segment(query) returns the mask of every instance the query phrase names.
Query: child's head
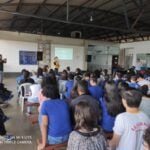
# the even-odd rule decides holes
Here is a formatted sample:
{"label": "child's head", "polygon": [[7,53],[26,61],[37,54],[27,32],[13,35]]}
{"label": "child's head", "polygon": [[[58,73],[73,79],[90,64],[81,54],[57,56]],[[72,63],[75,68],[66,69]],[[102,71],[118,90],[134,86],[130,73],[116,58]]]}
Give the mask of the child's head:
{"label": "child's head", "polygon": [[78,82],[77,85],[77,90],[79,95],[86,94],[88,94],[88,83],[84,80],[82,80]]}
{"label": "child's head", "polygon": [[145,85],[141,86],[141,91],[144,96],[148,96],[148,93],[147,95],[149,88],[148,90],[148,85]]}
{"label": "child's head", "polygon": [[89,72],[85,72],[83,75],[83,79],[87,81],[89,81],[90,77],[90,73]]}
{"label": "child's head", "polygon": [[68,79],[71,80],[75,79],[74,78],[74,75],[71,73],[68,74]]}
{"label": "child's head", "polygon": [[79,130],[80,129],[85,129],[89,131],[94,130],[92,129],[98,126],[98,124],[99,114],[96,114],[96,113],[93,108],[89,103],[85,101],[82,101],[78,103],[75,107],[75,111],[74,115],[75,121],[76,122],[75,129]]}
{"label": "child's head", "polygon": [[59,94],[58,87],[55,85],[47,85],[43,87],[41,93],[43,96],[44,97],[52,99],[58,99],[59,98]]}
{"label": "child's head", "polygon": [[132,82],[136,82],[137,81],[137,77],[135,76],[131,76],[130,81]]}
{"label": "child's head", "polygon": [[92,86],[97,84],[97,78],[95,77],[90,77],[90,85]]}
{"label": "child's head", "polygon": [[24,79],[28,79],[30,75],[30,72],[27,70],[26,69],[23,73]]}
{"label": "child's head", "polygon": [[130,90],[122,92],[122,97],[123,105],[126,107],[134,108],[138,108],[141,102],[142,97],[142,93],[136,90]]}
{"label": "child's head", "polygon": [[150,127],[148,128],[147,128],[143,137],[144,141],[144,149],[142,150],[150,150]]}

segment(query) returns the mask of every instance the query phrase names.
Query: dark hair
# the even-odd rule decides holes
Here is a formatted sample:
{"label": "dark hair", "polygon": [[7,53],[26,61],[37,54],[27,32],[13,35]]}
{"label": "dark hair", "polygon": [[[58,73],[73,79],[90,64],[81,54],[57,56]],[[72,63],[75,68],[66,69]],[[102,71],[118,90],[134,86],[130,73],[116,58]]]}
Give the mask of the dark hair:
{"label": "dark hair", "polygon": [[55,99],[60,98],[58,89],[56,85],[47,85],[42,88],[42,92],[43,96],[47,97],[48,98]]}
{"label": "dark hair", "polygon": [[68,76],[66,72],[64,70],[61,74],[61,80],[67,80]]}
{"label": "dark hair", "polygon": [[55,74],[54,70],[52,68],[51,70],[50,68],[49,73],[54,73]]}
{"label": "dark hair", "polygon": [[121,99],[121,96],[120,96],[117,88],[115,83],[113,82],[115,81],[107,81],[105,85],[105,95],[104,95],[106,103],[107,110],[110,115],[114,117],[120,113],[125,111],[125,107],[124,109]]}
{"label": "dark hair", "polygon": [[90,79],[90,72],[85,72],[83,75],[83,77],[89,77]]}
{"label": "dark hair", "polygon": [[141,102],[142,97],[142,93],[136,90],[130,90],[122,92],[122,98],[126,100],[128,106],[130,107],[134,107],[138,108]]}
{"label": "dark hair", "polygon": [[37,77],[42,76],[43,76],[43,69],[39,67],[37,70]]}
{"label": "dark hair", "polygon": [[77,90],[77,86],[74,86],[72,90],[71,91],[70,96],[71,94],[71,99],[74,99],[78,97],[79,96]]}
{"label": "dark hair", "polygon": [[23,72],[24,79],[28,79],[30,75],[30,72],[26,70]]}
{"label": "dark hair", "polygon": [[100,71],[99,70],[95,70],[94,73],[98,79],[100,76]]}
{"label": "dark hair", "polygon": [[130,80],[137,81],[137,76],[133,75],[135,76],[131,76]]}
{"label": "dark hair", "polygon": [[81,75],[82,73],[81,74],[81,69],[80,68],[76,68],[76,75]]}
{"label": "dark hair", "polygon": [[42,88],[46,86],[47,85],[57,85],[54,80],[51,76],[47,76],[43,77],[43,79],[41,85]]}
{"label": "dark hair", "polygon": [[97,83],[97,77],[90,77],[90,80],[94,82],[95,83]]}
{"label": "dark hair", "polygon": [[22,69],[21,72],[21,74],[25,74],[24,73],[26,70],[27,69]]}
{"label": "dark hair", "polygon": [[144,75],[140,73],[137,75],[137,78],[144,78]]}
{"label": "dark hair", "polygon": [[109,74],[108,73],[108,70],[106,69],[103,70],[105,75]]}
{"label": "dark hair", "polygon": [[74,78],[74,75],[71,73],[68,74],[68,79],[71,80],[75,79]]}
{"label": "dark hair", "polygon": [[75,129],[78,130],[82,128],[83,128],[89,131],[93,130],[93,128],[98,127],[98,123],[99,117],[98,119],[99,114],[94,114],[96,113],[93,108],[93,107],[90,106],[88,102],[84,101],[81,101],[83,102],[79,102],[75,107],[75,111],[74,114],[75,122],[76,126],[75,124]]}
{"label": "dark hair", "polygon": [[145,134],[143,136],[144,141],[148,144],[148,148],[150,149],[150,126],[145,130]]}
{"label": "dark hair", "polygon": [[125,81],[120,81],[118,84],[118,89],[120,93],[126,90],[129,90],[129,86],[128,83],[124,82]]}
{"label": "dark hair", "polygon": [[81,81],[82,77],[79,75],[78,74],[75,78],[75,79],[77,82]]}
{"label": "dark hair", "polygon": [[54,72],[49,73],[48,75],[51,79],[53,82],[53,84],[57,84],[57,81],[56,76]]}
{"label": "dark hair", "polygon": [[68,66],[66,67],[67,71],[70,71],[70,66]]}
{"label": "dark hair", "polygon": [[142,85],[144,86],[140,86],[142,87],[140,88],[142,93],[144,96],[148,96],[147,92],[148,94],[148,85]]}
{"label": "dark hair", "polygon": [[48,72],[48,65],[44,65],[43,70],[43,72]]}
{"label": "dark hair", "polygon": [[77,89],[85,94],[89,94],[88,88],[88,84],[87,81],[83,80],[82,80],[78,82],[77,85]]}

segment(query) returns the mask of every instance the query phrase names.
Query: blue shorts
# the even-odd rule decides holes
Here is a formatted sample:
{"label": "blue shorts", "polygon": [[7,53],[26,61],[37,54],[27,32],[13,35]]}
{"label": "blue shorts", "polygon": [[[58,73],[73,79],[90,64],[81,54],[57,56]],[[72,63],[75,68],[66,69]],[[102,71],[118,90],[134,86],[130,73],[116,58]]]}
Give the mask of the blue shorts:
{"label": "blue shorts", "polygon": [[47,143],[50,144],[58,144],[62,143],[67,142],[69,138],[69,134],[61,137],[53,137],[48,135]]}

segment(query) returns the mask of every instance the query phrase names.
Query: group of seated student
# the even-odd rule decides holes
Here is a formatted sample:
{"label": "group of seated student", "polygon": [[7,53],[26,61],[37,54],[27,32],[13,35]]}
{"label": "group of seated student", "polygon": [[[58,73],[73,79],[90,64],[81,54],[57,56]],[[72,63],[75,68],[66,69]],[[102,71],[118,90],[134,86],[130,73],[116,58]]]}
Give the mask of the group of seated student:
{"label": "group of seated student", "polygon": [[[135,75],[128,74],[124,75],[118,72],[115,76],[109,75],[106,70],[97,70],[91,73],[86,71],[83,75],[78,67],[74,73],[69,70],[63,70],[60,74],[51,69],[39,77],[43,80],[39,83],[32,79],[26,71],[23,74],[23,78],[20,82],[20,84],[28,82],[38,85],[33,91],[32,86],[31,87],[34,96],[28,99],[29,102],[40,102],[39,111],[39,123],[42,137],[42,141],[38,145],[38,150],[43,149],[48,144],[56,144],[68,142],[67,150],[105,150],[109,147],[113,150],[141,150],[143,147],[143,136],[146,129],[150,127],[150,114],[149,110],[150,106],[149,91],[150,84],[148,80],[143,79],[141,74]],[[111,140],[107,141],[106,136],[108,134],[112,134],[113,136]],[[147,139],[147,135],[145,132],[145,140],[148,147],[150,142]],[[29,113],[31,111],[30,107]]]}
{"label": "group of seated student", "polygon": [[6,88],[4,83],[2,82],[0,82],[0,108],[5,108],[9,105],[8,101],[12,99],[14,95],[12,93],[12,91],[11,91]]}
{"label": "group of seated student", "polygon": [[8,90],[5,86],[4,83],[0,83],[0,108],[5,108],[9,105],[8,102],[8,101],[12,99],[13,97],[12,91]]}

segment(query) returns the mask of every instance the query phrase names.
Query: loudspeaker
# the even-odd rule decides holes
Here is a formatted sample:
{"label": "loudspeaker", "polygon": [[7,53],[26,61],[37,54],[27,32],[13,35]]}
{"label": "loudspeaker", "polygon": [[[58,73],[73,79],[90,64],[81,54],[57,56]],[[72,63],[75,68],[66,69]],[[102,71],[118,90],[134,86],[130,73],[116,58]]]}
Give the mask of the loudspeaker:
{"label": "loudspeaker", "polygon": [[87,55],[87,62],[91,62],[92,60],[92,55]]}
{"label": "loudspeaker", "polygon": [[37,52],[37,61],[39,61],[43,60],[43,52]]}

